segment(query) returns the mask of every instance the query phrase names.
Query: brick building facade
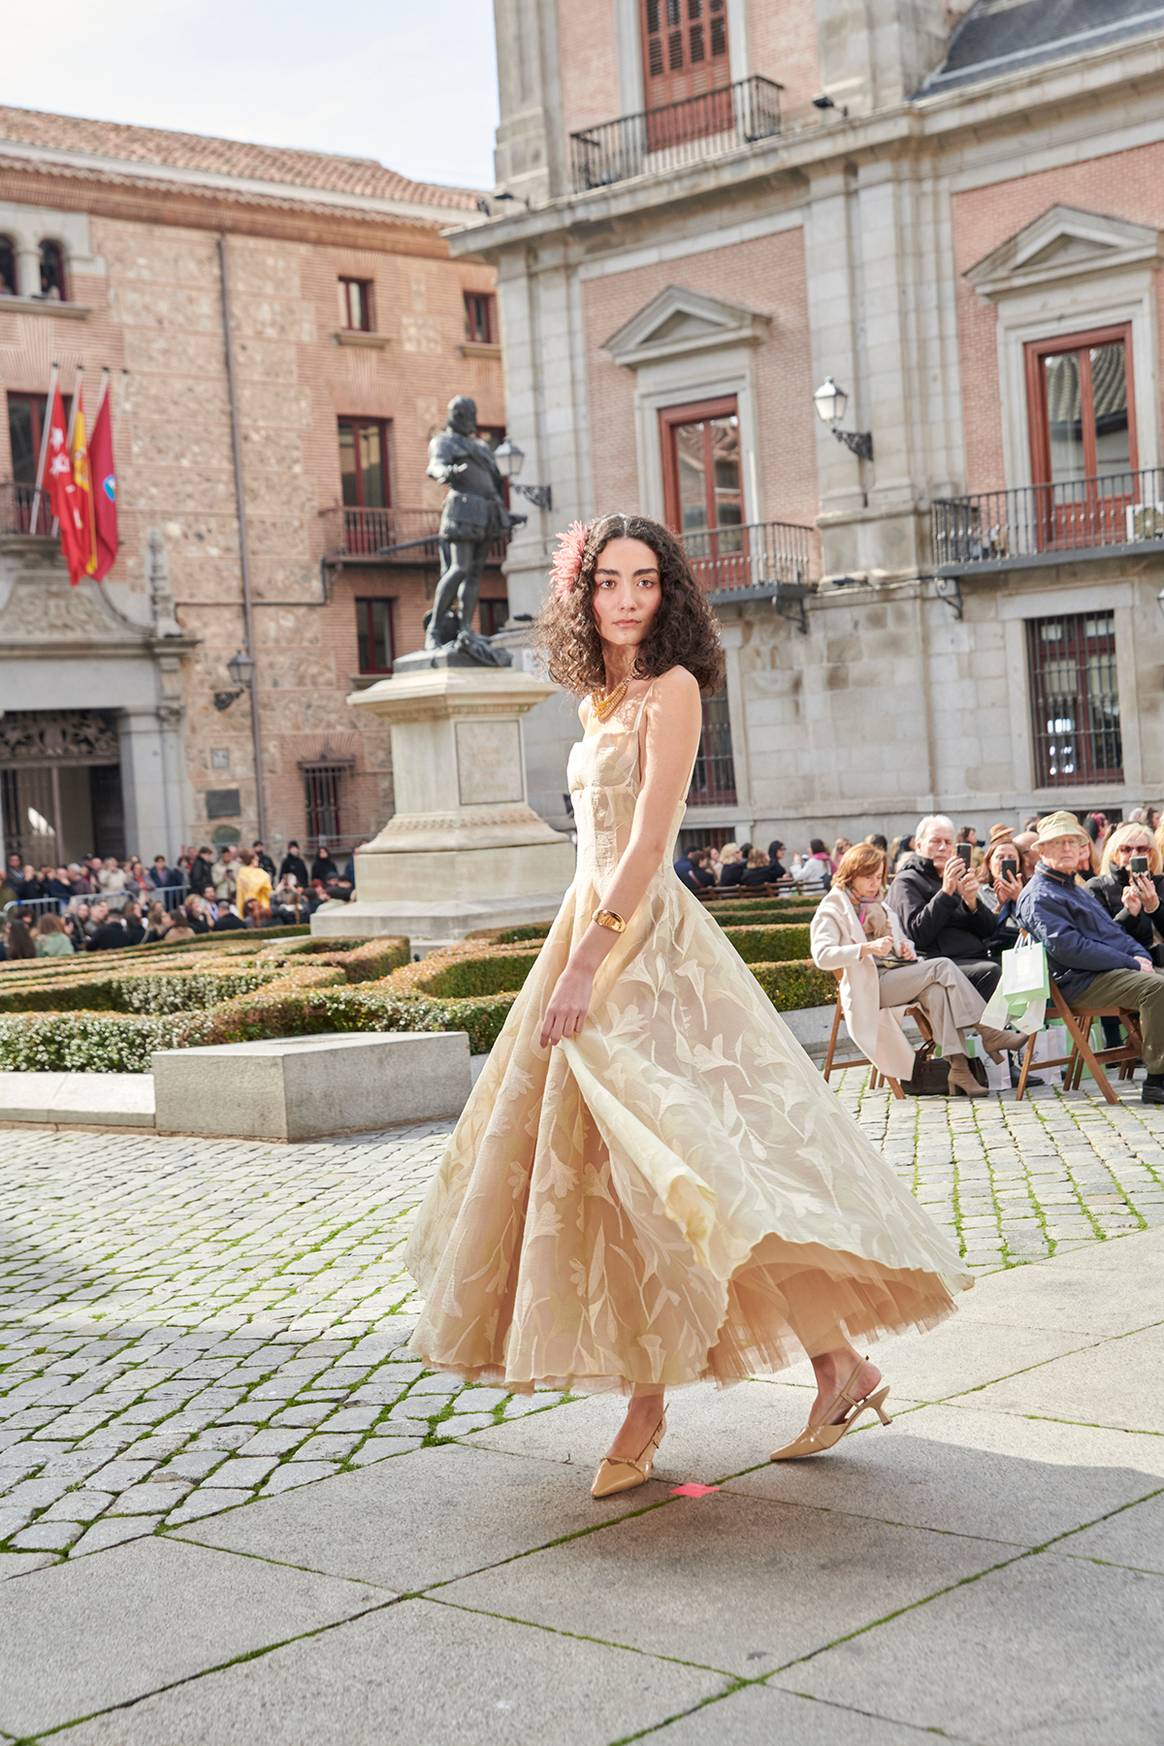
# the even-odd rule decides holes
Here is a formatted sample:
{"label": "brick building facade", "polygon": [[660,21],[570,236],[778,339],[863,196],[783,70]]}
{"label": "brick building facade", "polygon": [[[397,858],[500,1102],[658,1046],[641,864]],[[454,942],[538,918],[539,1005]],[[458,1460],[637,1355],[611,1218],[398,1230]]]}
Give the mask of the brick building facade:
{"label": "brick building facade", "polygon": [[[0,794],[7,842],[39,863],[97,851],[176,855],[184,842],[325,837],[341,851],[377,832],[393,809],[388,733],[345,704],[350,691],[389,670],[393,656],[419,647],[438,569],[434,535],[443,491],[424,478],[427,444],[456,392],[475,396],[482,428],[502,434],[504,415],[492,269],[470,253],[452,261],[442,232],[474,210],[473,193],[412,183],[374,163],[0,108],[0,553]],[[51,361],[68,396],[81,365],[91,422],[102,368],[111,370],[122,551],[107,583],[70,589],[43,523],[31,528],[31,483]],[[504,579],[497,563],[486,570],[482,627],[489,632],[506,619]],[[231,700],[227,662],[241,648],[255,659],[254,693]]]}
{"label": "brick building facade", "polygon": [[[538,609],[548,536],[571,516],[635,507],[683,528],[720,617],[729,660],[725,694],[708,702],[704,750],[690,797],[685,842],[906,828],[935,805],[977,825],[1064,805],[1120,812],[1164,793],[1164,615],[1164,475],[1160,445],[1164,325],[1164,32],[1154,0],[594,0],[496,0],[501,104],[494,216],[451,237],[497,266],[510,426],[534,477],[554,487],[554,515],[532,520],[511,551],[508,592],[515,618]],[[567,701],[528,724],[531,798],[551,821],[561,815],[561,761],[577,726]],[[829,378],[848,391],[848,413],[832,429],[816,415],[813,392]]]}

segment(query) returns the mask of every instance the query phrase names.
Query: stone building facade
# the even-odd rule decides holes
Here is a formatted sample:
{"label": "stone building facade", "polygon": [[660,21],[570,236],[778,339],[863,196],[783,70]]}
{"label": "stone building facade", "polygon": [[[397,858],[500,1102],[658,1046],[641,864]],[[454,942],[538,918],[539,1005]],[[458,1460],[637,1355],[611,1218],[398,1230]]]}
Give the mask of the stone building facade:
{"label": "stone building facade", "polygon": [[[906,829],[935,806],[977,826],[1062,805],[1119,813],[1164,793],[1162,370],[1164,366],[1164,27],[1155,0],[593,0],[496,0],[501,108],[492,217],[451,237],[497,266],[511,433],[554,494],[554,514],[532,522],[511,553],[508,590],[514,618],[536,611],[545,585],[545,540],[569,517],[636,507],[683,529],[716,607],[729,660],[725,695],[706,702],[705,747],[689,799],[685,843]],[[530,720],[531,797],[549,819],[561,814],[561,760],[577,726],[567,701]],[[817,415],[813,394],[830,379],[848,392],[847,412],[830,426]]]}
{"label": "stone building facade", "polygon": [[[378,831],[393,810],[389,735],[345,703],[350,692],[389,670],[394,656],[420,646],[439,566],[434,536],[443,492],[425,478],[426,446],[454,393],[474,395],[482,427],[501,436],[505,420],[492,269],[470,252],[453,261],[442,233],[474,210],[473,193],[413,183],[374,163],[0,108],[0,553],[0,791],[7,842],[38,863],[95,851],[176,855],[183,844],[266,837],[271,848],[324,835],[341,852]],[[31,483],[51,362],[69,396],[81,366],[90,424],[103,368],[111,372],[122,550],[107,582],[70,588],[41,516],[33,528]],[[504,578],[497,562],[485,571],[483,629],[495,630],[507,618]],[[234,697],[226,663],[240,649],[255,661],[253,692]]]}

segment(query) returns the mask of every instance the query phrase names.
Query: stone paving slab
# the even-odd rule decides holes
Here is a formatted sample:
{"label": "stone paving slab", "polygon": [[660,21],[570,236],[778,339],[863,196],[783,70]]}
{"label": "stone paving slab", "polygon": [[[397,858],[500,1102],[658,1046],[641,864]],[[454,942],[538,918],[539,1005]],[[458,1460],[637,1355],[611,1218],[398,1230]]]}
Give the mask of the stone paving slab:
{"label": "stone paving slab", "polygon": [[[1157,1495],[1119,1512],[1074,1535],[1060,1549],[1068,1555],[1096,1559],[1164,1576],[1164,1495]],[[1156,1442],[1156,1438],[1139,1438],[1138,1443]]]}
{"label": "stone paving slab", "polygon": [[673,1499],[658,1510],[630,1517],[601,1532],[574,1539],[508,1565],[454,1582],[440,1590],[440,1598],[548,1627],[755,1677],[1015,1555],[1012,1546],[955,1534],[937,1533],[718,1491],[699,1499]]}
{"label": "stone paving slab", "polygon": [[1110,1426],[1129,1431],[1158,1432],[1164,1424],[1164,1328],[1156,1326],[1120,1339],[1119,1366],[1112,1365],[1112,1342],[1098,1344],[989,1385],[964,1398],[964,1404],[976,1408],[1044,1416]]}
{"label": "stone paving slab", "polygon": [[[1085,1521],[1123,1507],[1164,1487],[1164,1438],[934,1404],[899,1416],[886,1436],[874,1419],[868,1435],[855,1432],[830,1456],[769,1465],[726,1482],[731,1492],[1035,1547]],[[1113,1518],[1116,1523],[1132,1522],[1148,1505]]]}
{"label": "stone paving slab", "polygon": [[366,1584],[310,1574],[156,1538],[24,1577],[0,1585],[0,1639],[4,1646],[4,1669],[0,1689],[0,1727],[21,1738],[140,1696],[273,1644],[386,1604],[390,1595]]}
{"label": "stone paving slab", "polygon": [[1160,1665],[1161,1624],[1164,1619],[1164,1579],[1048,1553],[1023,1559],[950,1593],[778,1675],[775,1684],[841,1703],[851,1703],[855,1689],[872,1712],[923,1728],[962,1727],[966,1737],[987,1746],[1053,1741],[1056,1746],[1158,1746],[1164,1735],[1164,1686]]}
{"label": "stone paving slab", "polygon": [[343,1476],[174,1530],[187,1540],[406,1590],[422,1589],[523,1554],[666,1497],[665,1488],[652,1484],[598,1503],[562,1464],[510,1458],[486,1449],[453,1447],[436,1452],[420,1450],[384,1466]]}
{"label": "stone paving slab", "polygon": [[493,1746],[606,1745],[679,1714],[726,1688],[723,1676],[415,1599],[215,1674],[69,1731],[72,1746],[264,1746],[360,1746],[398,1741],[421,1746],[482,1740]]}
{"label": "stone paving slab", "polygon": [[[737,1689],[724,1698],[704,1705],[661,1730],[641,1737],[650,1746],[925,1746],[925,1738],[914,1728],[878,1719],[855,1707],[844,1707],[779,1690],[768,1684]],[[947,1733],[946,1739],[962,1738]]]}
{"label": "stone paving slab", "polygon": [[[655,1462],[655,1478],[666,1487],[688,1482],[714,1483],[766,1459],[772,1449],[786,1442],[804,1425],[814,1393],[768,1380],[753,1380],[722,1389],[700,1387],[671,1392],[667,1432]],[[596,1463],[596,1453],[608,1448],[625,1410],[621,1397],[604,1395],[581,1399],[557,1411],[507,1423],[478,1433],[472,1443],[512,1454],[570,1464],[575,1471],[574,1486],[589,1485]]]}

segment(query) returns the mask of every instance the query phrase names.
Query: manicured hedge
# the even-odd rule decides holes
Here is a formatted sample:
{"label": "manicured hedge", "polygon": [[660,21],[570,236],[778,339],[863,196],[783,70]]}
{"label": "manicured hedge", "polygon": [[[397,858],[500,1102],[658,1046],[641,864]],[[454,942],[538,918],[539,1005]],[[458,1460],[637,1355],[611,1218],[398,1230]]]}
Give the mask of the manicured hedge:
{"label": "manicured hedge", "polygon": [[[480,934],[412,963],[409,941],[400,937],[366,941],[322,940],[281,931],[207,937],[196,942],[8,966],[0,981],[0,1069],[41,1071],[146,1072],[158,1049],[220,1044],[335,1030],[464,1030],[475,1053],[490,1049],[540,952],[548,925],[534,924]],[[715,917],[778,1011],[833,1002],[836,981],[808,960],[808,921],[792,919],[791,906],[744,903],[720,906]]]}

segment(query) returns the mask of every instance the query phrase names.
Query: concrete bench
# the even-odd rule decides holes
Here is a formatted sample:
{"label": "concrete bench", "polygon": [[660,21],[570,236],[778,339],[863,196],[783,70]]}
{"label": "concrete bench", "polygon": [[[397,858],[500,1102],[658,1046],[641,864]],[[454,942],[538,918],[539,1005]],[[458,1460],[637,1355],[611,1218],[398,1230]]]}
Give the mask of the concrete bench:
{"label": "concrete bench", "polygon": [[389,1032],[381,1033],[332,1033],[158,1052],[152,1057],[157,1132],[298,1141],[345,1132],[369,1131],[408,1121],[457,1117],[472,1086],[469,1039],[467,1032]]}

